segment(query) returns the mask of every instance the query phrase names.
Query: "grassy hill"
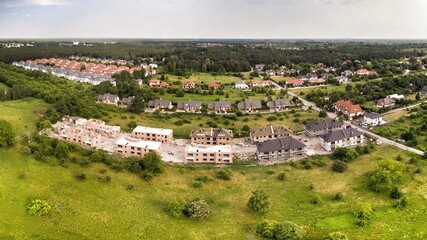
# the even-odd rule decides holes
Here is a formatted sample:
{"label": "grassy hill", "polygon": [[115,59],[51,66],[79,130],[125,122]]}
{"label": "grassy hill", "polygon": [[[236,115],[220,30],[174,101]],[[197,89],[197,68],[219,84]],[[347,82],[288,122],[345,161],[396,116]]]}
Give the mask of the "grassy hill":
{"label": "grassy hill", "polygon": [[[0,239],[205,239],[261,239],[255,235],[253,228],[261,219],[284,220],[292,221],[304,227],[307,232],[307,239],[321,239],[331,231],[340,231],[345,233],[352,239],[425,239],[427,235],[427,191],[425,185],[427,181],[427,167],[420,166],[421,174],[414,174],[415,166],[409,163],[410,154],[389,146],[379,146],[373,153],[360,157],[350,164],[348,170],[342,174],[334,173],[329,169],[332,161],[325,157],[312,161],[324,160],[327,166],[305,170],[302,164],[291,165],[261,166],[233,165],[229,167],[233,170],[232,180],[228,181],[217,179],[216,175],[220,169],[213,166],[167,166],[165,173],[148,182],[131,173],[113,171],[103,164],[95,164],[85,167],[70,162],[66,168],[54,162],[41,162],[21,154],[19,145],[13,148],[0,150]],[[395,158],[400,153],[407,166],[406,178],[401,187],[409,199],[409,206],[404,210],[392,208],[392,201],[387,194],[374,193],[366,189],[365,174],[376,166],[379,160],[386,158]],[[36,109],[44,105],[37,100],[12,101],[0,104],[0,118],[11,121],[18,135],[33,130],[37,117]],[[180,199],[190,200],[198,196],[207,201],[213,212],[209,218],[201,221],[184,218],[174,218],[168,214],[167,207],[170,202]],[[252,190],[261,189],[269,195],[272,207],[266,216],[260,216],[248,211],[246,204]],[[365,227],[358,227],[352,214],[355,202],[366,201],[372,204],[375,210],[371,224]],[[27,214],[25,207],[34,198],[46,199],[54,208],[48,215],[40,218]],[[191,182],[203,173],[215,179],[198,189],[191,187]],[[276,180],[281,171],[287,171],[287,177],[285,181]],[[84,180],[79,180],[74,177],[78,173],[85,173],[88,177]],[[339,201],[331,199],[339,191],[344,197]],[[111,176],[111,182],[107,183],[97,178],[104,176]],[[321,198],[320,203],[316,204],[311,203],[314,198]],[[128,190],[129,185],[135,186],[132,190]]]}

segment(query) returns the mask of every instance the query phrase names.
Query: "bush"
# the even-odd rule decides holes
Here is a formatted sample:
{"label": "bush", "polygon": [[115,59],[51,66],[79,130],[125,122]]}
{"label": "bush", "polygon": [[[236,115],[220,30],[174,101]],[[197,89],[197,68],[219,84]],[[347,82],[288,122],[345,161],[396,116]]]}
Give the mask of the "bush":
{"label": "bush", "polygon": [[321,110],[319,113],[319,117],[323,118],[327,117],[327,112],[325,110]]}
{"label": "bush", "polygon": [[279,174],[277,178],[279,179],[277,180],[284,181],[286,180],[286,173],[284,172],[283,172],[279,173]]}
{"label": "bush", "polygon": [[347,169],[347,164],[345,162],[338,160],[336,161],[332,164],[332,169],[334,172],[341,173],[345,172]]}
{"label": "bush", "polygon": [[347,147],[337,147],[331,156],[331,158],[335,160],[339,160],[345,162],[349,162],[357,158],[359,155],[355,150]]}
{"label": "bush", "polygon": [[319,196],[315,196],[311,201],[312,204],[317,205],[321,203],[321,198]]}
{"label": "bush", "polygon": [[299,226],[292,222],[286,221],[285,221],[276,225],[274,231],[274,235],[275,239],[282,240],[295,240],[302,239],[304,236],[304,230]]}
{"label": "bush", "polygon": [[6,147],[13,146],[14,144],[14,139],[15,137],[12,129],[12,125],[8,122],[4,120],[0,120],[0,147]]}
{"label": "bush", "polygon": [[403,194],[398,187],[394,187],[391,191],[390,196],[393,199],[397,199],[401,198]]}
{"label": "bush", "polygon": [[349,240],[349,239],[346,234],[339,232],[334,232],[329,234],[323,239],[326,240]]}
{"label": "bush", "polygon": [[174,217],[180,217],[184,215],[184,212],[186,207],[186,203],[183,201],[182,200],[178,200],[178,201],[173,202],[169,204],[168,210],[169,214]]}
{"label": "bush", "polygon": [[218,172],[217,177],[218,178],[224,180],[230,180],[232,175],[232,170],[230,169],[224,169],[226,170],[222,170]]}
{"label": "bush", "polygon": [[213,180],[212,179],[212,178],[205,174],[202,175],[197,177],[196,180],[196,181],[200,181],[201,182],[206,183]]}
{"label": "bush", "polygon": [[373,211],[371,204],[370,204],[366,202],[358,202],[356,205],[356,207],[353,213],[358,220],[358,225],[363,226],[367,225],[371,218]]}
{"label": "bush", "polygon": [[269,210],[270,206],[269,198],[267,194],[260,190],[256,190],[252,192],[252,194],[249,199],[247,205],[252,211],[262,214],[266,213]]}
{"label": "bush", "polygon": [[275,228],[278,223],[279,222],[272,220],[274,221],[268,220],[264,220],[260,222],[259,222],[256,227],[256,233],[260,236],[266,238],[274,238],[274,232]]}
{"label": "bush", "polygon": [[272,121],[276,121],[277,119],[277,117],[275,116],[270,116],[267,118],[268,119],[266,120],[271,122]]}
{"label": "bush", "polygon": [[396,200],[393,202],[393,206],[396,208],[406,208],[408,205],[408,200],[406,196],[405,196],[401,197],[402,198]]}
{"label": "bush", "polygon": [[191,218],[197,219],[201,219],[209,217],[211,213],[211,211],[208,206],[204,201],[199,199],[196,199],[187,204],[184,211],[185,215]]}
{"label": "bush", "polygon": [[144,171],[144,172],[148,172],[154,174],[159,174],[163,172],[164,170],[164,164],[161,157],[157,152],[153,151],[146,153],[142,160]]}
{"label": "bush", "polygon": [[341,192],[337,192],[333,197],[333,200],[341,200],[343,198],[343,194]]}
{"label": "bush", "polygon": [[403,176],[404,165],[401,163],[394,160],[388,159],[390,160],[383,160],[378,166],[375,170],[369,173],[368,186],[372,191],[379,192],[390,191],[393,186],[397,183],[400,182]]}
{"label": "bush", "polygon": [[38,199],[34,199],[27,207],[27,211],[28,209],[29,214],[34,215],[39,217],[45,215],[49,213],[51,209],[51,207],[47,201]]}
{"label": "bush", "polygon": [[86,174],[82,173],[78,173],[80,174],[76,174],[75,177],[80,180],[82,180],[86,179]]}
{"label": "bush", "polygon": [[203,184],[203,182],[201,181],[194,180],[196,181],[192,181],[191,186],[194,188],[201,188]]}

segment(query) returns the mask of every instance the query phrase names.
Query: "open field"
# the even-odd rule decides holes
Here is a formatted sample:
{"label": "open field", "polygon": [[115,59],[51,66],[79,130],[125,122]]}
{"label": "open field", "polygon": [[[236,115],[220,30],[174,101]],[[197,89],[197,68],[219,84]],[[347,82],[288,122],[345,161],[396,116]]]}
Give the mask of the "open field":
{"label": "open field", "polygon": [[353,85],[353,86],[357,84],[364,84],[368,82],[377,81],[382,80],[380,79],[372,79],[374,80],[370,80],[366,81],[366,80],[355,82],[349,82],[346,84],[341,84],[338,86],[334,85],[322,86],[304,87],[300,88],[293,88],[292,91],[300,96],[304,96],[303,95],[313,91],[319,90],[324,91],[339,91],[344,92],[346,87],[346,85]]}
{"label": "open field", "polygon": [[400,118],[406,116],[407,116],[408,113],[407,110],[402,110],[400,111],[388,114],[383,115],[383,118],[384,120],[395,121]]}
{"label": "open field", "polygon": [[202,84],[208,84],[212,82],[217,82],[223,84],[233,84],[234,86],[234,83],[240,81],[245,81],[240,78],[232,76],[220,76],[222,75],[214,76],[213,75],[206,73],[193,73],[189,78],[166,74],[165,75],[169,80],[171,82],[177,81],[181,81],[182,82],[191,80],[192,81],[199,85]]}
{"label": "open field", "polygon": [[[152,127],[167,128],[173,129],[175,138],[188,138],[191,130],[200,127],[209,128],[209,121],[217,124],[218,126],[235,130],[235,136],[239,138],[238,134],[244,125],[248,125],[252,129],[272,124],[273,125],[284,125],[288,127],[293,131],[298,132],[304,129],[302,122],[308,119],[318,119],[318,112],[312,110],[310,111],[297,111],[296,114],[286,113],[282,113],[277,117],[276,113],[270,114],[264,114],[260,117],[255,115],[251,115],[238,117],[237,121],[227,119],[223,116],[216,116],[214,115],[208,116],[200,114],[175,114],[171,115],[167,114],[160,114],[158,118],[155,114],[143,113],[139,115],[131,114],[130,113],[112,114],[104,119],[110,124],[121,126],[124,129],[128,129],[128,123],[135,120],[139,125]],[[175,123],[180,120],[185,120],[192,122],[178,126]],[[266,120],[270,116],[276,116],[277,120],[271,121]],[[293,121],[298,118],[299,122]]]}

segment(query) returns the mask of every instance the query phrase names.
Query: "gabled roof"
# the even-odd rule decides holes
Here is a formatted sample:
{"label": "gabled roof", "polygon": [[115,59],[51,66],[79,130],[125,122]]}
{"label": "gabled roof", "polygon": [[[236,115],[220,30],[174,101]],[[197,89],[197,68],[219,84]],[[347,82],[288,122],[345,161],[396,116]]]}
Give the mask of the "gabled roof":
{"label": "gabled roof", "polygon": [[181,102],[177,104],[177,108],[181,109],[186,108],[200,108],[201,106],[201,102],[197,101],[190,101],[192,100],[189,101]]}
{"label": "gabled roof", "polygon": [[286,99],[277,99],[273,101],[269,101],[267,104],[268,107],[270,108],[274,108],[278,106],[290,106],[290,100],[285,98]]}
{"label": "gabled roof", "polygon": [[268,126],[259,128],[255,130],[252,130],[250,134],[251,134],[252,137],[256,137],[265,136],[276,135],[281,136],[285,135],[289,135],[291,132],[286,126],[280,125],[276,125],[278,126]]}
{"label": "gabled roof", "polygon": [[259,100],[246,100],[243,102],[238,103],[238,109],[242,109],[244,110],[250,108],[261,108],[262,106],[261,101]]}
{"label": "gabled roof", "polygon": [[374,112],[369,112],[371,113],[366,113],[364,116],[367,118],[373,119],[377,119],[382,117],[382,115]]}
{"label": "gabled roof", "polygon": [[363,133],[353,128],[347,128],[345,129],[344,129],[333,131],[321,136],[322,139],[326,142],[334,142],[345,139],[345,138],[356,137],[363,135]]}
{"label": "gabled roof", "polygon": [[154,100],[150,100],[148,104],[149,107],[168,107],[172,104],[170,100],[167,100],[158,99]]}
{"label": "gabled roof", "polygon": [[377,106],[381,106],[390,105],[395,103],[395,100],[394,100],[390,98],[386,98],[382,99],[379,99],[376,104]]}
{"label": "gabled roof", "polygon": [[304,148],[307,146],[306,145],[299,141],[291,137],[285,137],[287,138],[282,138],[264,141],[264,142],[256,144],[257,150],[259,152],[271,152],[283,150],[288,150],[293,149]]}
{"label": "gabled roof", "polygon": [[107,101],[107,100],[111,102],[117,101],[119,97],[117,95],[109,94],[105,94],[103,95],[98,95],[97,100],[100,101]]}
{"label": "gabled roof", "polygon": [[325,130],[332,128],[341,127],[343,126],[343,122],[333,119],[325,119],[323,120],[316,121],[314,122],[310,122],[306,124],[305,123],[305,128],[310,131],[314,131]]}
{"label": "gabled roof", "polygon": [[360,106],[361,105],[353,105],[351,102],[343,100],[340,100],[336,102],[335,105],[343,111],[345,111],[349,114],[363,112],[363,111]]}
{"label": "gabled roof", "polygon": [[211,137],[216,138],[220,137],[231,138],[233,137],[233,133],[232,130],[222,128],[218,128],[204,129],[200,128],[200,129],[193,130],[190,135],[190,137],[200,138],[201,137]]}
{"label": "gabled roof", "polygon": [[208,109],[220,109],[222,108],[231,109],[231,103],[228,101],[217,101],[209,103],[208,104]]}

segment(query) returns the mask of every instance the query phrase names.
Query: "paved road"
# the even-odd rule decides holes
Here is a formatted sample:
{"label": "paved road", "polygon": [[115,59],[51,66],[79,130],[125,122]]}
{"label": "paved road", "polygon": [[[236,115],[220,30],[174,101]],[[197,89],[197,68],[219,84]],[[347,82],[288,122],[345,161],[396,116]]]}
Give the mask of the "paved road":
{"label": "paved road", "polygon": [[[372,136],[376,138],[381,140],[383,143],[395,146],[400,148],[404,150],[410,151],[417,154],[422,155],[424,154],[424,152],[414,148],[409,147],[391,140],[380,136],[369,131],[361,128],[353,124],[349,121],[345,121],[345,123],[362,132],[370,136]],[[320,108],[316,107],[314,103],[308,101],[300,97],[296,94],[291,91],[288,90],[288,92],[291,96],[295,96],[299,98],[306,106],[311,106],[314,110],[318,111],[322,110]],[[328,112],[328,117],[332,118],[336,118],[338,116],[334,113]],[[411,106],[405,108],[410,108],[419,105],[419,104]]]}
{"label": "paved road", "polygon": [[389,114],[401,111],[402,110],[404,110],[412,108],[418,106],[423,103],[427,103],[427,101],[423,101],[425,102],[422,102],[412,105],[405,107],[394,109],[384,113],[382,113],[383,116]]}

